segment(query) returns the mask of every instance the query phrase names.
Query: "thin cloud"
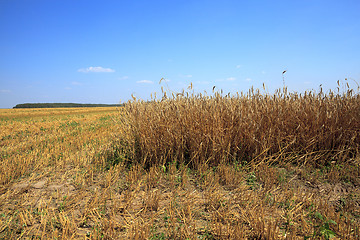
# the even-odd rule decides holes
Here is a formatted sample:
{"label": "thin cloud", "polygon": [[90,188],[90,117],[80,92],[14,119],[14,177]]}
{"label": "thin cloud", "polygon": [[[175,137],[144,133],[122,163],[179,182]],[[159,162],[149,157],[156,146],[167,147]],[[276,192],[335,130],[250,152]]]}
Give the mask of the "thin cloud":
{"label": "thin cloud", "polygon": [[101,72],[106,73],[114,72],[116,71],[110,68],[96,67],[89,67],[87,68],[78,69],[78,72],[88,73],[91,72],[97,72],[97,73]]}
{"label": "thin cloud", "polygon": [[10,93],[12,91],[5,89],[1,89],[3,90],[0,90],[1,93]]}
{"label": "thin cloud", "polygon": [[137,81],[136,83],[147,84],[153,84],[153,81],[147,80],[139,80],[141,81]]}
{"label": "thin cloud", "polygon": [[225,80],[229,81],[235,81],[237,79],[234,77],[230,77]]}
{"label": "thin cloud", "polygon": [[196,81],[195,84],[201,84],[206,85],[211,83],[208,81]]}
{"label": "thin cloud", "polygon": [[249,82],[253,80],[251,78],[247,78],[246,77],[245,81]]}
{"label": "thin cloud", "polygon": [[79,82],[74,81],[70,83],[73,85],[74,85],[78,86],[83,85]]}
{"label": "thin cloud", "polygon": [[118,79],[120,80],[125,80],[129,78],[128,76],[123,76]]}
{"label": "thin cloud", "polygon": [[236,68],[239,69],[243,66],[241,65],[236,65]]}
{"label": "thin cloud", "polygon": [[170,79],[166,79],[162,78],[159,82],[159,84],[164,81],[165,82],[170,82],[171,80]]}
{"label": "thin cloud", "polygon": [[180,74],[180,77],[188,78],[192,78],[194,76],[190,74],[182,75],[184,74]]}

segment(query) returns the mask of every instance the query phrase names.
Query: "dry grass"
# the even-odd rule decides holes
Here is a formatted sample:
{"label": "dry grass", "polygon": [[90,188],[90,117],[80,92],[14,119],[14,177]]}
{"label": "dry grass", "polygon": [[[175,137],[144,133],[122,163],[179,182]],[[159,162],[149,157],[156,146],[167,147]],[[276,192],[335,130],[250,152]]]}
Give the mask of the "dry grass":
{"label": "dry grass", "polygon": [[185,93],[179,95],[146,102],[135,100],[127,103],[124,108],[68,110],[0,110],[1,133],[0,200],[0,239],[305,239],[360,239],[360,161],[359,157],[360,99],[359,94],[321,93],[292,94],[280,91],[270,96],[251,89],[248,94],[240,94],[230,97],[215,93],[211,96]]}
{"label": "dry grass", "polygon": [[352,94],[350,90],[344,94],[307,92],[303,94],[289,93],[279,90],[273,95],[261,94],[259,90],[251,89],[247,94],[239,93],[234,96],[220,94],[216,91],[212,96],[190,93],[172,94],[172,97],[166,97],[170,94],[164,92],[163,99],[149,102],[133,101],[126,104],[122,124],[124,134],[120,136],[122,143],[126,142],[126,153],[130,155],[131,161],[136,161],[145,166],[162,165],[175,160],[195,168],[204,163],[215,166],[236,161],[241,163],[250,161],[256,164],[264,160],[275,162],[291,161],[299,163],[307,163],[309,158],[313,159],[311,164],[321,166],[332,161],[343,162],[355,156],[359,148],[360,138],[360,96]]}

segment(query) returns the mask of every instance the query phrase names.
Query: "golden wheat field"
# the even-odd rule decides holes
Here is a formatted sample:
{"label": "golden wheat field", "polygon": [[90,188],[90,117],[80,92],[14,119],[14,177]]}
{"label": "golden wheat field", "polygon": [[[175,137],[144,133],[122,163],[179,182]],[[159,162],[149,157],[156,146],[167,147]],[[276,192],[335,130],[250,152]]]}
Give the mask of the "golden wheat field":
{"label": "golden wheat field", "polygon": [[286,88],[271,95],[252,89],[248,92],[230,96],[215,92],[211,95],[184,92],[177,94],[163,92],[162,98],[145,101],[135,99],[118,108],[8,109],[0,110],[0,239],[356,239],[360,239],[360,96],[350,91],[343,93],[287,93]]}

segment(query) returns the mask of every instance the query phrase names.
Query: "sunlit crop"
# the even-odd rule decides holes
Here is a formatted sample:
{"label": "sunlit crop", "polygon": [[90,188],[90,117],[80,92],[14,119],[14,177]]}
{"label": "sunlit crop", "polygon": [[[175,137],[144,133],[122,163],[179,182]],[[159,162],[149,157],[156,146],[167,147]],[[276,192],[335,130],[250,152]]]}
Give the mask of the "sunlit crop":
{"label": "sunlit crop", "polygon": [[288,93],[286,89],[276,91],[274,95],[263,94],[258,90],[250,89],[248,93],[238,93],[234,95],[226,95],[216,92],[212,96],[201,94],[190,93],[170,94],[165,93],[161,99],[148,102],[136,101],[126,104],[123,117],[125,136],[131,136],[131,141],[128,142],[131,147],[132,159],[144,165],[165,164],[175,160],[188,165],[196,167],[204,163],[214,166],[231,163],[235,161],[242,162],[247,161],[258,162],[267,159],[267,161],[283,161],[283,157],[290,161],[301,163],[306,162],[308,157],[312,158],[312,164],[326,164],[330,161],[336,160],[340,162],[353,157],[359,149],[360,137],[360,96],[355,94],[350,90],[342,94],[331,92],[326,94],[322,92]]}
{"label": "sunlit crop", "polygon": [[247,93],[225,95],[216,91],[210,94],[196,94],[190,87],[188,92],[174,93],[170,91],[163,91],[161,96],[148,101],[133,99],[120,108],[36,109],[0,110],[0,239],[331,239],[360,239],[360,147],[360,95],[353,91],[289,93],[284,88],[271,95],[251,88]]}

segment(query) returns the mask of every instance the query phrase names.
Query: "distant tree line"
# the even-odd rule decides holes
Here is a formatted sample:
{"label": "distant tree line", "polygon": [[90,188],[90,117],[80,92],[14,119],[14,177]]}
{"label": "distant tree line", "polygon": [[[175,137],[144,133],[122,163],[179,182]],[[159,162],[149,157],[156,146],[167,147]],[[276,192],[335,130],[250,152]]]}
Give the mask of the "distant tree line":
{"label": "distant tree line", "polygon": [[90,104],[70,103],[25,103],[23,104],[18,104],[14,107],[12,108],[68,108],[87,107],[108,107],[123,106],[123,104]]}

